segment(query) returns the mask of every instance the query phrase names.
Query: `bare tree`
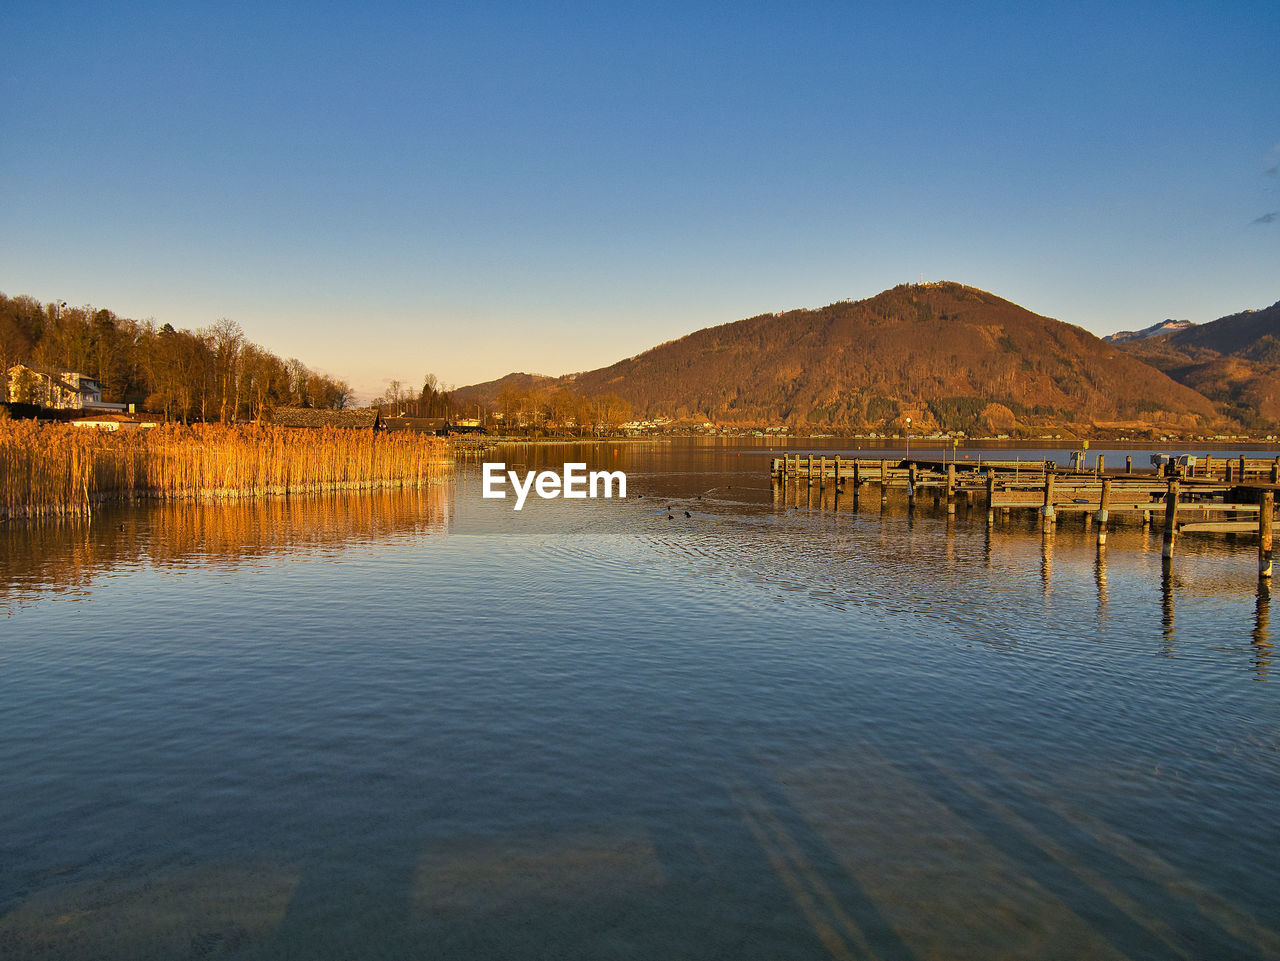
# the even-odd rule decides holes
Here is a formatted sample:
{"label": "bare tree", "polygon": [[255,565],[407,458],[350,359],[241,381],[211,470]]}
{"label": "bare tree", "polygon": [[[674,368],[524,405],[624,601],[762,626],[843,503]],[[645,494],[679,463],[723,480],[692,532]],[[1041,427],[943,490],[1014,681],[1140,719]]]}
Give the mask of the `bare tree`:
{"label": "bare tree", "polygon": [[239,371],[245,340],[243,332],[237,323],[227,318],[221,318],[204,332],[211,344],[215,359],[215,374],[220,392],[219,420],[224,423],[235,419],[239,408],[239,398],[240,382]]}

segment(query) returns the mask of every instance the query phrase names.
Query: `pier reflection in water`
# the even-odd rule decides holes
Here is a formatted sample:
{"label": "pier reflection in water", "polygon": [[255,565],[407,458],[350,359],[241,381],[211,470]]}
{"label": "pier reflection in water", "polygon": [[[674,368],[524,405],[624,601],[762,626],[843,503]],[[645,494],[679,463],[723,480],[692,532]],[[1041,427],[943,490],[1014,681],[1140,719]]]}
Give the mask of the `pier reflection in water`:
{"label": "pier reflection in water", "polygon": [[1263,679],[1269,675],[1273,644],[1271,637],[1270,620],[1271,586],[1264,582],[1259,586],[1255,608],[1255,624],[1252,636],[1255,652],[1255,670],[1259,678]]}
{"label": "pier reflection in water", "polygon": [[908,502],[903,492],[774,491],[759,482],[762,452],[713,446],[695,450],[600,447],[500,451],[498,458],[528,470],[578,460],[628,471],[626,502],[530,501],[523,511],[479,497],[478,469],[460,468],[456,484],[420,493],[213,508],[139,506],[81,528],[6,529],[0,628],[0,943],[7,958],[365,958],[1019,958],[1280,957],[1272,811],[1280,786],[1269,611],[1253,559],[1210,538],[1186,538],[1166,578],[1157,537],[1122,521],[1101,551],[1083,524],[1063,523],[1047,539],[1034,519]]}

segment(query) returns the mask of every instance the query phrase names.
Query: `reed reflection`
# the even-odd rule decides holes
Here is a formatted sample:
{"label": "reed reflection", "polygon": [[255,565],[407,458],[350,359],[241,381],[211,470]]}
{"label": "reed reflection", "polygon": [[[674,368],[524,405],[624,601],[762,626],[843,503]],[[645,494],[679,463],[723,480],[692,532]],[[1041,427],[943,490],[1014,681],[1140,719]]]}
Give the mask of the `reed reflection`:
{"label": "reed reflection", "polygon": [[262,557],[287,553],[302,555],[335,552],[349,545],[403,535],[443,532],[449,524],[451,486],[436,485],[420,489],[348,492],[213,503],[163,502],[97,512],[92,522],[53,521],[0,527],[0,612],[27,593],[52,593],[84,597],[99,576],[133,566],[234,565]]}

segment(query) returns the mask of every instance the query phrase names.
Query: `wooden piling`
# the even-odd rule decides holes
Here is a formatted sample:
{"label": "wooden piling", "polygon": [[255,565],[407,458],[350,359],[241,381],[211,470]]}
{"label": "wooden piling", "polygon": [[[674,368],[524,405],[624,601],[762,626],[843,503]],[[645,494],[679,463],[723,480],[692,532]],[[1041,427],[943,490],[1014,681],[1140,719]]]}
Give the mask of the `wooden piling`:
{"label": "wooden piling", "polygon": [[987,487],[986,485],[988,513],[987,511],[987,522],[989,526],[994,524],[995,510],[994,512],[995,483],[995,472],[992,468],[987,470]]}
{"label": "wooden piling", "polygon": [[1274,491],[1265,491],[1262,495],[1259,516],[1259,579],[1270,580],[1272,576],[1273,556],[1273,531]]}
{"label": "wooden piling", "polygon": [[820,490],[825,488],[826,457],[824,455],[820,457],[819,464],[819,472],[818,476],[819,480],[819,486]]}
{"label": "wooden piling", "polygon": [[1107,539],[1108,527],[1108,513],[1112,480],[1107,477],[1103,477],[1099,508],[1097,515],[1098,526],[1097,541],[1098,547],[1105,547]]}
{"label": "wooden piling", "polygon": [[1126,456],[1126,461],[1125,474],[1132,474],[1132,456]]}
{"label": "wooden piling", "polygon": [[1246,459],[1245,455],[1241,454],[1238,459],[1239,461],[1239,478],[1242,483],[1246,478]]}
{"label": "wooden piling", "polygon": [[882,504],[886,503],[888,499],[888,482],[889,474],[888,461],[883,459],[880,461],[881,479],[881,500]]}
{"label": "wooden piling", "polygon": [[948,464],[947,475],[947,486],[946,490],[947,510],[949,515],[955,514],[956,507],[955,501],[956,468],[954,463]]}
{"label": "wooden piling", "polygon": [[1175,545],[1178,502],[1179,492],[1179,483],[1177,479],[1171,479],[1168,483],[1166,498],[1165,524],[1163,536],[1162,557],[1167,560],[1172,559]]}
{"label": "wooden piling", "polygon": [[1277,456],[1274,461],[1271,470],[1271,483],[1274,485],[1280,485],[1280,456]]}
{"label": "wooden piling", "polygon": [[1096,463],[1095,474],[1099,476],[1103,475],[1105,470],[1105,460],[1103,454],[1099,453],[1096,459]]}
{"label": "wooden piling", "polygon": [[1046,532],[1052,531],[1056,520],[1056,516],[1053,503],[1054,473],[1045,472],[1045,488],[1044,501],[1042,509],[1043,529]]}
{"label": "wooden piling", "polygon": [[908,465],[908,502],[909,506],[914,505],[916,490],[916,467],[913,462]]}

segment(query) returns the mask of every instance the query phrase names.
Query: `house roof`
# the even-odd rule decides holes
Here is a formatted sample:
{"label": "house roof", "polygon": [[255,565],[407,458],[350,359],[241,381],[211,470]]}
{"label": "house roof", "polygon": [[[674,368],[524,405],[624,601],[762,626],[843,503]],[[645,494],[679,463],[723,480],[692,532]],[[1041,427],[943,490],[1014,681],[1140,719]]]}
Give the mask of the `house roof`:
{"label": "house roof", "polygon": [[379,426],[380,411],[376,408],[341,410],[327,410],[291,407],[293,408],[277,408],[272,416],[272,423],[278,426],[314,428],[332,427],[358,429],[375,429]]}
{"label": "house roof", "polygon": [[445,417],[387,417],[382,419],[383,426],[390,430],[399,429],[421,431],[435,431],[443,429],[449,421]]}
{"label": "house roof", "polygon": [[138,423],[151,423],[161,419],[160,414],[138,413],[133,414],[111,411],[91,413],[85,416],[72,418],[72,422],[112,422],[121,424]]}

